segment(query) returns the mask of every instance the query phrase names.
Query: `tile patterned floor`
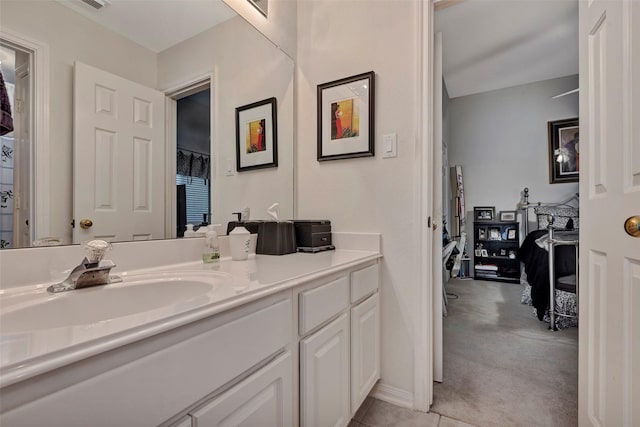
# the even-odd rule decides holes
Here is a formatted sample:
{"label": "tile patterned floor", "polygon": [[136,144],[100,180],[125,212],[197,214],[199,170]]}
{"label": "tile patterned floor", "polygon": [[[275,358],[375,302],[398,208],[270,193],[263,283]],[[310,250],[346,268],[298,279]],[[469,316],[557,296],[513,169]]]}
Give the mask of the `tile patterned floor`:
{"label": "tile patterned floor", "polygon": [[475,427],[475,426],[450,418],[434,413],[425,413],[396,406],[380,400],[368,397],[358,410],[348,427],[453,427]]}

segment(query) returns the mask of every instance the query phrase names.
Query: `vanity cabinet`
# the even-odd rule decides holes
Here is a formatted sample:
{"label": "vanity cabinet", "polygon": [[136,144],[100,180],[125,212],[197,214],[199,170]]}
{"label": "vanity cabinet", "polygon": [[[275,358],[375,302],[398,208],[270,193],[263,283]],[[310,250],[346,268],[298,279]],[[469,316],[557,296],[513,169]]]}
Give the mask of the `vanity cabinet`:
{"label": "vanity cabinet", "polygon": [[300,291],[299,296],[300,374],[300,424],[304,427],[346,426],[380,377],[380,354],[379,269],[377,263],[326,282]]}
{"label": "vanity cabinet", "polygon": [[[253,378],[258,369],[275,356],[290,349],[295,332],[292,319],[292,291],[289,290],[120,348],[51,372],[40,379],[36,378],[10,386],[3,390],[3,411],[0,424],[4,427],[51,425],[59,426],[68,425],[100,427],[123,426],[170,425],[182,422],[189,409],[201,404],[204,399],[214,399],[227,390],[235,390],[240,387],[250,395],[250,385],[238,386],[244,378]],[[290,405],[282,408],[290,411],[281,415],[285,419],[292,420],[293,416]],[[291,402],[291,394],[281,396]],[[289,381],[287,388],[290,394],[292,387]],[[282,377],[283,387],[288,377]],[[292,362],[283,361],[292,367]]]}
{"label": "vanity cabinet", "polygon": [[252,425],[270,427],[345,427],[380,377],[379,265],[377,260],[368,260],[325,274],[317,274],[312,279],[299,281],[289,287],[217,313],[186,322],[160,333],[146,337],[2,388],[1,423],[3,427],[46,425],[90,425],[96,427],[151,425],[178,427],[212,427],[231,425]]}

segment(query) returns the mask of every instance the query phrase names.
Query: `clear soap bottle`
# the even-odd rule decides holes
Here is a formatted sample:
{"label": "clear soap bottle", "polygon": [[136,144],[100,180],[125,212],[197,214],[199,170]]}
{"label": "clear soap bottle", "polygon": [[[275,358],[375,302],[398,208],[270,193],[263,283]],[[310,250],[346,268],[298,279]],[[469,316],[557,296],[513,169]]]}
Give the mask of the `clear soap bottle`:
{"label": "clear soap bottle", "polygon": [[220,253],[219,249],[218,236],[216,231],[214,225],[208,225],[207,230],[205,236],[205,241],[204,245],[202,258],[204,263],[211,263],[218,262],[220,258]]}

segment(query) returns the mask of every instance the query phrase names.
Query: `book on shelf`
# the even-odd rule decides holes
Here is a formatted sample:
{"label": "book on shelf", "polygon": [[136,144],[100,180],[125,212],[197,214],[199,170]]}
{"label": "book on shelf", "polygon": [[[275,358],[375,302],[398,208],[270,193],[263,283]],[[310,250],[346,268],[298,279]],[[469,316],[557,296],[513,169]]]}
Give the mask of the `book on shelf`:
{"label": "book on shelf", "polygon": [[476,270],[487,271],[496,271],[498,270],[498,266],[497,265],[489,264],[479,264],[475,265],[475,267]]}

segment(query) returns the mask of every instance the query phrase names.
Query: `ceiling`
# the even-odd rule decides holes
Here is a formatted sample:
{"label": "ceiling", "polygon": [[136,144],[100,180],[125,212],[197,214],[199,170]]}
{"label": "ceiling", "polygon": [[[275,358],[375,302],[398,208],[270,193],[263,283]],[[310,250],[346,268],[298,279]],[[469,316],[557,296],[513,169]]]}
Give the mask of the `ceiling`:
{"label": "ceiling", "polygon": [[436,31],[443,32],[443,74],[448,93],[451,98],[489,91],[578,73],[578,0],[466,0],[436,12]]}
{"label": "ceiling", "polygon": [[236,16],[236,13],[221,0],[108,0],[103,8],[97,10],[78,0],[57,0],[62,4],[74,10],[152,51],[160,52],[205,30]]}

